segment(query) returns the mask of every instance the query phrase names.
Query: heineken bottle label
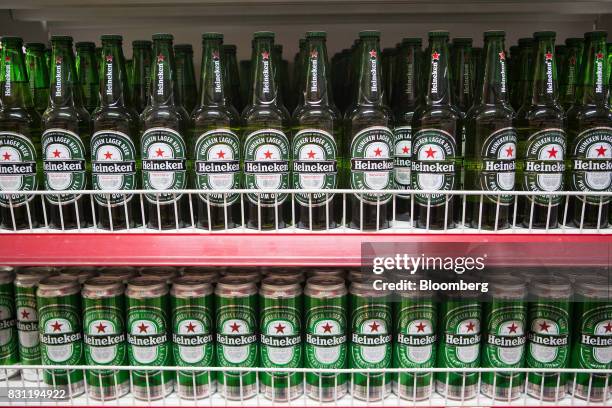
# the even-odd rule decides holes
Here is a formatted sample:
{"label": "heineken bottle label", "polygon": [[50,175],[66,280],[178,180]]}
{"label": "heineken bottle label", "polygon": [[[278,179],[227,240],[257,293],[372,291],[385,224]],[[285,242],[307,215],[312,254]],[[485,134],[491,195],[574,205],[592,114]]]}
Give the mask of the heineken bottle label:
{"label": "heineken bottle label", "polygon": [[[598,192],[608,192],[612,191],[612,127],[595,127],[582,132],[576,138],[571,152],[572,156],[572,175],[571,179],[572,183],[572,191]],[[586,198],[589,204],[609,203],[611,197],[602,197],[590,196]],[[577,195],[578,200],[582,200],[585,198]]]}
{"label": "heineken bottle label", "polygon": [[396,188],[407,190],[411,188],[411,162],[410,164],[412,153],[412,130],[411,126],[402,126],[394,129],[394,179]]}
{"label": "heineken bottle label", "polygon": [[[93,133],[91,141],[92,169],[93,186],[94,190],[131,190],[136,189],[136,152],[134,144],[128,135],[117,131],[106,130]],[[133,198],[133,194],[97,194],[93,196],[98,205],[109,206],[118,206],[128,202]]]}
{"label": "heineken bottle label", "polygon": [[[512,191],[515,186],[516,152],[517,133],[515,128],[509,127],[494,132],[485,140],[481,147],[480,182],[481,189],[487,191]],[[509,205],[512,201],[512,195],[488,196],[485,197],[491,202],[503,205]]]}
{"label": "heineken bottle label", "polygon": [[[84,328],[85,360],[87,365],[120,365],[125,364],[127,355],[127,350],[125,342],[126,338],[124,331],[125,324],[123,316],[124,310],[114,306],[93,305],[86,308],[84,312]],[[94,370],[98,373],[103,374],[108,374],[110,370]]]}
{"label": "heineken bottle label", "polygon": [[[47,365],[76,365],[81,364],[83,353],[83,349],[81,327],[81,312],[77,306],[75,302],[58,303],[43,306],[39,310],[39,323],[40,333],[41,355],[42,364]],[[70,298],[76,300],[76,296]]]}
{"label": "heineken bottle label", "polygon": [[[229,190],[239,188],[240,174],[240,167],[239,154],[240,142],[238,136],[229,129],[214,129],[201,134],[195,142],[195,158],[196,188],[202,190]],[[201,194],[200,198],[211,205],[218,206],[230,205],[239,199],[239,194]]]}
{"label": "heineken bottle label", "polygon": [[398,367],[403,368],[434,367],[435,363],[435,346],[437,339],[434,323],[436,316],[436,311],[433,303],[420,303],[402,307],[398,314],[399,318],[397,323],[396,346],[397,351],[396,354]]}
{"label": "heineken bottle label", "polygon": [[301,311],[291,307],[271,307],[266,308],[262,311],[260,332],[261,356],[261,363],[263,367],[300,367],[302,360],[302,340],[300,331],[301,323]]}
{"label": "heineken bottle label", "polygon": [[[374,126],[359,131],[352,139],[350,148],[351,158],[351,170],[350,185],[352,189],[363,190],[382,190],[391,189],[393,184],[392,176],[393,166],[393,159],[392,155],[394,142],[393,134],[389,128],[381,126]],[[376,205],[388,202],[391,198],[391,194],[356,194],[355,196],[365,203]]]}
{"label": "heineken bottle label", "polygon": [[217,312],[217,354],[218,364],[223,367],[242,366],[250,367],[255,365],[257,361],[257,336],[255,332],[256,322],[255,312],[252,307],[233,304],[220,307]]}
{"label": "heineken bottle label", "polygon": [[[45,190],[82,190],[86,189],[87,180],[86,171],[86,151],[82,139],[75,133],[68,130],[57,128],[45,130],[42,135],[42,143]],[[81,195],[65,194],[61,194],[59,199],[57,195],[47,195],[46,200],[53,204],[64,204],[72,202],[79,198]]]}
{"label": "heineken bottle label", "polygon": [[173,311],[173,338],[174,362],[179,366],[212,366],[213,362],[213,342],[211,312],[208,308],[192,304],[191,305],[177,306]]}
{"label": "heineken bottle label", "polygon": [[530,326],[528,336],[529,343],[527,359],[527,366],[534,368],[562,368],[566,367],[569,357],[569,313],[567,308],[562,308],[553,304],[541,303],[535,303],[530,305]]}
{"label": "heineken bottle label", "polygon": [[16,325],[15,305],[13,283],[0,285],[0,364],[6,365],[15,364],[19,363],[18,344]]}
{"label": "heineken bottle label", "polygon": [[[524,191],[544,191],[548,192],[555,191],[559,191],[563,189],[563,177],[565,169],[564,159],[566,146],[565,132],[561,129],[551,128],[536,132],[528,138],[525,150],[525,158],[523,166],[523,175],[522,186]],[[528,196],[529,200],[535,200],[536,203],[542,205],[558,205],[561,201],[561,196],[546,196],[537,195],[533,196]]]}
{"label": "heineken bottle label", "polygon": [[306,366],[310,368],[345,368],[347,359],[347,344],[345,311],[340,306],[319,306],[306,311],[306,325],[305,354]]}
{"label": "heineken bottle label", "polygon": [[526,340],[526,334],[524,323],[526,320],[526,306],[522,305],[513,305],[511,306],[493,307],[487,318],[488,331],[483,356],[483,366],[488,367],[521,367],[524,359]]}
{"label": "heineken bottle label", "polygon": [[[457,182],[456,178],[457,166],[456,162],[457,148],[455,138],[449,133],[439,129],[422,129],[415,133],[413,140],[412,178],[412,187],[417,190],[441,190],[445,191],[455,189]],[[415,194],[415,201],[421,205],[440,206],[450,199],[450,196],[439,194]]]}
{"label": "heineken bottle label", "polygon": [[[32,191],[37,189],[36,168],[36,151],[33,142],[22,134],[5,131],[0,131],[0,190],[25,191]],[[33,199],[33,195],[28,196],[19,194],[0,194],[0,206],[6,207],[11,206],[19,206]]]}
{"label": "heineken bottle label", "polygon": [[[142,136],[141,144],[143,188],[150,190],[176,190],[185,189],[187,184],[186,144],[184,139],[177,131],[167,128],[152,128],[145,131]],[[183,194],[161,193],[163,194],[145,194],[146,199],[152,203],[169,204],[178,200]]]}
{"label": "heineken bottle label", "polygon": [[128,310],[128,327],[127,340],[130,347],[128,352],[130,364],[135,365],[140,365],[163,366],[169,361],[170,352],[166,318],[162,311],[155,307],[147,307],[139,308],[133,307]]}
{"label": "heineken bottle label", "polygon": [[[337,189],[337,146],[333,136],[328,132],[318,129],[303,129],[296,133],[293,138],[292,153],[293,161],[292,188],[306,190]],[[321,206],[333,199],[333,194],[312,193],[310,194],[297,194],[294,199],[303,205]]]}
{"label": "heineken bottle label", "polygon": [[389,305],[379,304],[365,304],[357,308],[353,313],[351,344],[351,360],[354,368],[384,368],[390,366],[392,353],[391,347],[392,337],[390,324],[391,320],[391,311]]}
{"label": "heineken bottle label", "polygon": [[19,353],[21,358],[21,362],[25,364],[40,364],[39,331],[38,318],[35,288],[29,288],[15,287],[15,299],[17,322],[17,326],[19,345]]}
{"label": "heineken bottle label", "polygon": [[469,303],[449,308],[443,318],[443,332],[444,334],[442,356],[441,362],[443,367],[476,367],[479,363],[480,358],[481,326],[480,318],[481,312],[479,303]]}
{"label": "heineken bottle label", "polygon": [[[290,149],[288,137],[282,131],[275,129],[261,129],[248,134],[244,143],[244,167],[245,187],[252,190],[265,189],[287,189],[289,185],[289,153]],[[281,204],[286,200],[288,195],[284,194],[246,194],[249,201],[254,204],[266,207],[271,207]]]}
{"label": "heineken bottle label", "polygon": [[609,369],[612,362],[612,305],[609,303],[594,303],[592,307],[586,310],[579,319],[580,325],[579,333],[580,339],[577,352],[579,368],[598,369]]}

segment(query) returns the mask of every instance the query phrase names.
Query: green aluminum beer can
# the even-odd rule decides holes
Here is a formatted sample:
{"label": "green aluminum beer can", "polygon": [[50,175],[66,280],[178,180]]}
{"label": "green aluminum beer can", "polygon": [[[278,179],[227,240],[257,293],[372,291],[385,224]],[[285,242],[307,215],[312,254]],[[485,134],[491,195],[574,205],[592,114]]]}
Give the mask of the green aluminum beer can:
{"label": "green aluminum beer can", "polygon": [[128,371],[122,370],[102,369],[104,365],[118,366],[127,365],[127,354],[125,312],[124,284],[120,281],[107,277],[95,277],[85,281],[81,292],[83,308],[83,323],[85,364],[90,365],[101,366],[101,369],[87,370],[86,377],[89,397],[103,401],[116,399],[128,393],[130,388]]}
{"label": "green aluminum beer can", "polygon": [[[19,363],[18,337],[15,304],[14,274],[12,268],[3,268],[0,272],[0,366],[5,365],[14,365]],[[8,378],[16,374],[18,370],[14,369],[4,369],[0,368],[0,379]]]}
{"label": "green aluminum beer can", "polygon": [[[530,299],[528,318],[528,348],[526,360],[526,366],[530,368],[567,368],[570,360],[570,346],[569,342],[570,326],[570,300],[572,293],[569,281],[564,278],[553,276],[534,279],[530,284]],[[557,401],[565,397],[567,375],[559,373],[536,373],[528,373],[527,388],[527,393],[535,398],[547,401]]]}
{"label": "green aluminum beer can", "polygon": [[[356,281],[351,283],[349,292],[351,340],[349,344],[349,367],[355,369],[390,368],[392,363],[392,308],[387,292],[374,289],[371,281]],[[382,400],[391,393],[391,373],[356,373],[351,375],[352,382],[350,387],[353,397],[370,402]]]}
{"label": "green aluminum beer can", "polygon": [[280,268],[275,268],[267,272],[268,273],[264,276],[269,277],[273,277],[287,280],[292,282],[296,282],[302,285],[305,281],[305,277],[303,271],[297,268],[282,269]]}
{"label": "green aluminum beer can", "polygon": [[141,275],[146,277],[150,279],[155,279],[160,280],[170,285],[175,277],[179,275],[178,269],[174,267],[165,267],[162,266],[158,267],[144,267],[141,271]]}
{"label": "green aluminum beer can", "polygon": [[98,276],[99,272],[97,267],[87,266],[68,266],[70,267],[65,267],[61,269],[60,275],[69,277],[77,279],[81,285],[87,280],[93,277]]}
{"label": "green aluminum beer can", "polygon": [[468,292],[463,293],[449,293],[446,298],[441,304],[439,310],[439,323],[440,339],[437,354],[437,366],[450,369],[436,374],[436,391],[449,399],[463,400],[475,397],[478,392],[478,373],[453,373],[452,368],[475,368],[480,366],[481,320],[481,305],[476,296]]}
{"label": "green aluminum beer can", "polygon": [[[578,281],[575,287],[574,320],[576,324],[572,344],[571,367],[581,369],[612,369],[612,287],[608,279],[601,277],[590,277]],[[612,396],[612,379],[609,374],[575,374],[568,382],[568,390],[577,397],[592,402],[605,402]]]}
{"label": "green aluminum beer can", "polygon": [[221,275],[220,270],[223,268],[215,267],[188,267],[183,271],[183,276],[187,276],[197,278],[202,281],[209,283],[212,285],[216,284]]}
{"label": "green aluminum beer can", "polygon": [[[483,313],[485,337],[483,344],[482,359],[482,367],[489,368],[520,368],[524,366],[525,360],[527,307],[526,298],[526,285],[524,280],[519,277],[510,276],[496,277],[490,282],[489,291],[491,297],[483,306]],[[486,372],[482,374],[481,390],[484,395],[501,400],[510,401],[520,397],[524,389],[525,373],[509,373],[504,371],[497,373]]]}
{"label": "green aluminum beer can", "polygon": [[[305,313],[305,368],[338,369],[347,369],[347,290],[343,279],[336,277],[315,276],[308,279],[306,285],[304,293]],[[311,398],[322,402],[336,401],[347,394],[347,374],[319,373],[306,373],[306,394]]]}
{"label": "green aluminum beer can", "polygon": [[126,285],[127,285],[128,281],[133,278],[139,275],[138,271],[132,267],[108,267],[110,268],[105,268],[101,271],[100,276],[106,278],[114,279]]}
{"label": "green aluminum beer can", "polygon": [[[126,292],[127,310],[127,332],[129,364],[135,366],[172,366],[172,353],[170,339],[170,302],[168,292],[168,287],[164,280],[142,276],[138,276],[129,281]],[[132,393],[135,398],[149,401],[163,398],[173,391],[174,379],[174,372],[151,369],[153,370],[134,370],[131,374],[131,382]]]}
{"label": "green aluminum beer can", "polygon": [[[173,333],[172,342],[174,362],[176,366],[187,367],[212,367],[214,363],[214,345],[213,340],[214,318],[214,308],[213,289],[211,284],[197,277],[186,275],[174,279],[171,292],[172,325]],[[208,397],[216,390],[216,379],[215,374],[208,371],[186,371],[177,372],[177,393],[181,398],[192,399],[198,399]]]}
{"label": "green aluminum beer can", "polygon": [[[247,281],[242,277],[224,276],[218,282],[215,289],[216,321],[216,359],[219,367],[258,367],[258,341],[257,337],[258,305],[257,287],[255,281]],[[218,390],[224,398],[235,400],[241,400],[253,397],[257,394],[257,373],[252,371],[229,371],[218,371]]]}
{"label": "green aluminum beer can", "polygon": [[268,276],[262,281],[259,293],[260,317],[259,321],[260,335],[260,358],[261,366],[272,370],[259,373],[260,389],[265,397],[274,401],[289,401],[303,395],[303,374],[274,371],[276,369],[288,369],[302,367],[303,362],[302,327],[303,323],[302,314],[303,301],[302,288],[299,282],[295,280],[290,281],[282,277]]}
{"label": "green aluminum beer can", "polygon": [[[44,366],[63,365],[81,365],[83,361],[82,315],[79,280],[64,276],[51,276],[40,281],[37,291],[37,305],[38,309],[41,361]],[[66,390],[67,395],[74,397],[84,393],[84,374],[82,369],[60,369],[45,369],[43,375],[44,383],[54,388]]]}

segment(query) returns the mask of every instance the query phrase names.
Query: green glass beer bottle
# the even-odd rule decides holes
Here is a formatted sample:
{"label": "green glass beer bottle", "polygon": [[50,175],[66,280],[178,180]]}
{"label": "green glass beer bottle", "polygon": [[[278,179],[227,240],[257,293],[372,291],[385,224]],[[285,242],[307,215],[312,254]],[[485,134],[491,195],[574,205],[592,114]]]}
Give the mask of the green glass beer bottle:
{"label": "green glass beer bottle", "polygon": [[[458,159],[462,156],[461,148],[462,116],[460,110],[454,105],[453,100],[449,68],[448,31],[431,31],[429,35],[429,46],[424,57],[424,65],[426,69],[425,94],[415,112],[413,117],[412,170],[412,188],[418,190],[452,190],[458,188],[461,164]],[[455,197],[441,194],[415,194],[414,213],[413,219],[417,228],[436,229],[454,228],[459,211],[454,207],[458,202]]]}
{"label": "green glass beer bottle", "polygon": [[[514,112],[508,101],[506,58],[504,42],[505,35],[504,31],[487,31],[484,35],[484,78],[480,81],[481,85],[477,90],[476,99],[472,108],[468,111],[466,119],[466,148],[465,155],[466,189],[492,191],[513,191],[515,184],[516,153],[517,133],[513,126]],[[508,228],[510,208],[513,201],[511,195],[468,195],[467,200],[466,221],[472,228],[497,230]]]}
{"label": "green glass beer bottle", "polygon": [[531,96],[531,78],[534,42],[533,38],[520,38],[518,42],[519,46],[519,54],[514,68],[517,72],[517,83],[515,87],[512,91],[511,100],[514,110],[517,111],[524,104],[526,100],[530,100]]}
{"label": "green glass beer bottle", "polygon": [[339,112],[333,103],[326,43],[326,33],[313,31],[306,34],[306,51],[307,61],[305,69],[306,75],[301,75],[304,85],[298,85],[302,90],[299,103],[293,115],[294,124],[291,153],[293,159],[292,188],[304,190],[305,194],[295,194],[295,223],[298,228],[319,230],[338,227],[341,222],[342,213],[341,196],[333,194],[317,193],[308,193],[308,189],[338,189],[339,179],[339,162],[343,161],[340,153],[342,120]]}
{"label": "green glass beer bottle", "polygon": [[44,44],[40,43],[26,43],[26,67],[35,110],[40,114],[44,113],[47,107],[49,96],[49,71],[46,63],[44,54],[45,48]]}
{"label": "green glass beer bottle", "polygon": [[52,53],[51,44],[50,40],[47,44],[47,48],[46,46],[44,53],[46,65],[48,70],[52,69],[51,68],[51,61]]}
{"label": "green glass beer bottle", "polygon": [[[569,182],[571,190],[587,192],[612,192],[612,114],[609,102],[609,68],[607,64],[606,31],[593,31],[585,34],[585,44],[580,73],[577,83],[576,102],[568,112],[568,134],[569,156],[571,163],[571,174]],[[569,208],[569,219],[579,228],[606,228],[608,223],[609,205],[610,197],[584,196],[571,196]]]}
{"label": "green glass beer bottle", "polygon": [[[122,37],[118,35],[103,35],[101,39],[102,45],[102,59],[100,63],[100,106],[92,113],[93,131],[91,142],[92,172],[92,185],[94,190],[133,190],[138,188],[139,180],[136,167],[137,159],[136,140],[138,129],[138,119],[136,113],[128,108],[125,100],[127,77],[122,49]],[[94,196],[97,212],[97,224],[99,228],[115,230],[135,227],[141,221],[140,202],[137,195],[115,193],[101,193]]]}
{"label": "green glass beer bottle", "polygon": [[[83,106],[72,47],[72,36],[52,36],[52,67],[50,73],[50,95],[48,107],[42,117],[43,132],[41,140],[44,165],[44,186],[46,190],[87,190],[89,182],[89,172],[85,163],[89,159],[90,137],[90,116]],[[46,195],[46,211],[49,228],[67,229],[82,228],[91,224],[91,214],[90,195],[74,194],[58,194],[56,195]]]}
{"label": "green glass beer bottle", "polygon": [[[0,68],[0,154],[0,190],[13,190],[30,191],[37,190],[40,182],[40,173],[37,160],[40,149],[40,117],[34,108],[28,80],[22,47],[22,39],[18,37],[5,37],[0,38],[1,53]],[[39,197],[18,194],[4,195],[0,196],[0,228],[15,230],[33,228],[38,227],[42,213],[41,202]]]}
{"label": "green glass beer bottle", "polygon": [[252,86],[250,102],[242,114],[242,122],[245,127],[243,135],[244,187],[255,192],[246,194],[244,206],[247,227],[262,230],[285,228],[291,220],[290,200],[287,193],[256,193],[261,189],[287,189],[289,185],[290,142],[287,135],[290,119],[287,111],[283,104],[278,85],[280,76],[278,61],[274,56],[274,32],[255,32],[251,66],[252,70]]}
{"label": "green glass beer bottle", "polygon": [[458,37],[453,39],[450,66],[452,72],[451,74],[454,102],[458,109],[465,114],[471,108],[474,97],[474,74],[473,70],[475,66],[474,61],[472,61],[472,49],[473,39],[465,37]]}
{"label": "green glass beer bottle", "polygon": [[[191,117],[193,129],[192,139],[194,144],[191,156],[195,164],[195,185],[198,190],[235,189],[240,187],[240,142],[238,134],[239,128],[239,115],[231,103],[226,64],[228,62],[223,51],[223,35],[218,33],[203,33],[202,38],[202,55],[200,83],[200,101]],[[196,200],[195,222],[197,227],[208,229],[218,229],[233,228],[241,224],[240,199],[239,194],[199,194]]]}
{"label": "green glass beer bottle", "polygon": [[[173,35],[161,33],[153,35],[153,58],[151,70],[149,103],[141,115],[141,127],[142,131],[140,151],[142,159],[142,185],[145,190],[181,190],[187,187],[188,170],[187,165],[187,134],[188,116],[184,108],[175,102],[175,93],[176,81],[172,43]],[[148,228],[163,229],[171,229],[183,227],[189,217],[188,197],[181,193],[165,193],[145,194],[145,213]]]}
{"label": "green glass beer bottle", "polygon": [[565,60],[566,64],[563,70],[562,77],[560,84],[560,97],[559,99],[562,106],[566,111],[573,105],[576,100],[576,83],[578,78],[584,46],[584,40],[581,38],[569,38],[565,40],[567,56]]}
{"label": "green glass beer bottle", "polygon": [[223,44],[223,52],[225,56],[225,62],[224,66],[226,71],[225,74],[225,79],[228,83],[229,91],[229,99],[231,104],[236,108],[238,112],[241,112],[244,106],[241,95],[241,83],[236,54],[237,49],[235,45],[229,44]]}
{"label": "green glass beer bottle", "polygon": [[[412,120],[418,101],[420,89],[419,84],[422,62],[422,40],[418,38],[404,38],[401,43],[396,58],[396,76],[397,80],[392,104],[395,118],[394,139],[394,173],[395,189],[411,189],[412,124]],[[399,195],[395,197],[396,220],[410,221],[410,195]]]}
{"label": "green glass beer bottle", "polygon": [[132,42],[133,51],[132,80],[130,91],[131,97],[131,102],[135,110],[139,113],[143,112],[149,100],[149,92],[152,57],[152,45],[151,41],[143,40],[137,40]]}
{"label": "green glass beer bottle", "polygon": [[[380,55],[380,33],[376,31],[363,31],[359,33],[360,39],[358,63],[353,104],[345,116],[347,158],[350,157],[350,188],[357,190],[387,190],[393,188],[393,134],[391,130],[394,125],[393,114],[385,102]],[[346,223],[348,227],[363,230],[376,230],[389,228],[393,217],[391,194],[356,193],[348,195]]]}
{"label": "green glass beer bottle", "polygon": [[509,47],[509,56],[505,59],[507,60],[508,84],[508,88],[509,100],[514,109],[514,93],[517,87],[519,81],[520,69],[520,48],[517,44]]}
{"label": "green glass beer bottle", "polygon": [[76,52],[76,64],[77,74],[82,92],[83,104],[87,111],[91,113],[98,106],[99,100],[99,79],[97,67],[96,48],[94,42],[78,42],[75,44]]}
{"label": "green glass beer bottle", "polygon": [[239,112],[242,112],[244,108],[247,104],[250,99],[250,90],[252,82],[251,61],[249,60],[242,60],[239,64],[239,70],[240,84],[242,107]]}
{"label": "green glass beer bottle", "polygon": [[567,60],[567,48],[564,44],[559,44],[555,46],[555,62],[556,62],[558,78],[563,78]]}
{"label": "green glass beer bottle", "polygon": [[[533,65],[531,98],[524,103],[517,113],[515,123],[519,135],[517,175],[522,190],[536,192],[541,191],[550,192],[563,190],[565,167],[564,163],[566,147],[565,122],[565,114],[558,101],[557,73],[554,52],[555,33],[550,31],[534,32],[535,46]],[[558,223],[560,196],[535,194],[518,198],[518,212],[522,217],[522,225],[529,228],[556,228]]]}
{"label": "green glass beer bottle", "polygon": [[192,112],[197,102],[197,97],[198,93],[193,62],[193,49],[191,44],[178,44],[174,46],[176,71],[176,80],[177,84],[176,95],[177,102],[181,104],[186,109],[188,113]]}

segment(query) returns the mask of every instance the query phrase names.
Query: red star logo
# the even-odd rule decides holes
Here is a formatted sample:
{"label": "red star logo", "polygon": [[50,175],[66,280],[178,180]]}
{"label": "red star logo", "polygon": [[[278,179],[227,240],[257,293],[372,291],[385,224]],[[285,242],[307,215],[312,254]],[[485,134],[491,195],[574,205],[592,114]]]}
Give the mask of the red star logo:
{"label": "red star logo", "polygon": [[56,57],[56,61],[55,59],[56,64],[61,64],[62,62],[62,58],[63,57],[60,56]]}
{"label": "red star logo", "polygon": [[540,329],[541,331],[545,331],[548,332],[549,327],[551,326],[549,325],[544,321],[541,323],[539,323]]}
{"label": "red star logo", "polygon": [[56,321],[53,325],[51,325],[53,329],[54,333],[55,332],[57,331],[57,332],[61,331],[62,324]]}
{"label": "red star logo", "polygon": [[474,331],[475,327],[475,324],[474,323],[470,321],[466,326],[468,332],[473,331]]}
{"label": "red star logo", "polygon": [[381,326],[375,322],[377,321],[374,321],[373,323],[369,325],[371,333],[372,332],[378,332],[378,328]]}
{"label": "red star logo", "polygon": [[505,150],[507,154],[507,157],[512,157],[513,153],[513,151],[512,147],[509,147]]}
{"label": "red star logo", "polygon": [[547,151],[549,155],[549,158],[557,158],[557,154],[558,152],[553,146],[551,149]]}
{"label": "red star logo", "polygon": [[596,59],[599,60],[603,60],[604,56],[602,52],[598,52],[596,55]]}
{"label": "red star logo", "polygon": [[140,324],[142,325],[137,326],[139,330],[139,333],[147,333],[148,327],[150,326],[148,326],[143,323]]}
{"label": "red star logo", "polygon": [[517,326],[513,323],[509,326],[508,327],[509,333],[517,333],[518,326]]}
{"label": "red star logo", "polygon": [[376,58],[377,54],[376,50],[372,49],[369,53],[370,57],[372,58]]}
{"label": "red star logo", "polygon": [[97,333],[105,333],[105,330],[107,326],[103,325],[105,324],[100,323],[99,325],[95,326],[97,330]]}
{"label": "red star logo", "polygon": [[612,332],[612,323],[610,322],[609,321],[605,327],[604,325],[604,327],[606,331],[606,333]]}
{"label": "red star logo", "polygon": [[546,61],[548,61],[552,60],[553,56],[553,55],[550,51],[546,53],[545,56]]}
{"label": "red star logo", "polygon": [[417,328],[417,332],[424,332],[424,330],[426,327],[426,326],[423,322],[419,322],[419,324],[415,327]]}
{"label": "red star logo", "polygon": [[113,62],[113,56],[111,55],[106,55],[106,57],[105,58],[107,62]]}
{"label": "red star logo", "polygon": [[240,325],[238,325],[235,321],[230,327],[233,333],[234,332],[239,332]]}
{"label": "red star logo", "polygon": [[308,158],[310,159],[314,159],[316,154],[311,150],[308,154]]}
{"label": "red star logo", "polygon": [[276,334],[282,333],[284,334],[285,325],[284,327],[283,325],[279,323],[278,325],[274,327],[276,331]]}
{"label": "red star logo", "polygon": [[502,51],[497,55],[499,55],[499,59],[502,61],[505,61],[506,58],[505,53],[506,52]]}
{"label": "red star logo", "polygon": [[56,158],[60,157],[61,153],[56,149],[53,153],[54,157],[55,158]]}
{"label": "red star logo", "polygon": [[264,153],[265,158],[267,159],[271,159],[272,158],[272,154],[268,149],[268,151]]}
{"label": "red star logo", "polygon": [[264,51],[263,53],[262,51],[262,57],[264,60],[268,60],[269,58],[270,53],[268,51]]}
{"label": "red star logo", "polygon": [[600,156],[604,156],[606,151],[608,150],[602,146],[598,147],[600,148],[595,149],[598,153],[598,157]]}
{"label": "red star logo", "polygon": [[104,154],[106,160],[107,159],[111,159],[112,157],[112,153],[111,153],[108,151]]}
{"label": "red star logo", "polygon": [[402,151],[404,154],[408,154],[409,152],[409,148],[408,146],[404,146],[402,149]]}
{"label": "red star logo", "polygon": [[324,333],[331,333],[333,326],[328,323],[330,322],[325,322],[327,323],[323,326],[322,327],[324,331]]}
{"label": "red star logo", "polygon": [[427,157],[425,158],[435,158],[435,153],[437,152],[430,147],[425,153],[427,154]]}
{"label": "red star logo", "polygon": [[310,56],[313,60],[314,59],[318,58],[318,51],[316,50],[312,50],[310,54]]}
{"label": "red star logo", "polygon": [[577,57],[573,56],[571,58],[570,56],[569,63],[572,65],[576,65],[576,58]]}
{"label": "red star logo", "polygon": [[431,56],[432,58],[432,60],[438,61],[440,56],[440,54],[436,51],[434,51]]}
{"label": "red star logo", "polygon": [[5,59],[6,62],[10,62],[10,57],[8,56],[6,56]]}
{"label": "red star logo", "polygon": [[158,148],[157,152],[156,150],[157,157],[163,157],[163,155],[164,151],[160,148]]}
{"label": "red star logo", "polygon": [[187,332],[194,332],[195,334],[195,331],[194,331],[197,326],[195,325],[191,322],[189,322],[189,324],[185,326],[187,328]]}
{"label": "red star logo", "polygon": [[10,160],[11,156],[8,152],[5,152],[3,155],[4,160]]}
{"label": "red star logo", "polygon": [[379,148],[377,148],[374,152],[376,156],[381,156],[382,152],[383,151]]}
{"label": "red star logo", "polygon": [[165,59],[164,55],[160,54],[157,57],[157,62],[160,63],[164,61]]}
{"label": "red star logo", "polygon": [[29,318],[30,314],[27,310],[22,310],[21,315],[23,319],[25,319]]}
{"label": "red star logo", "polygon": [[219,52],[217,51],[219,50],[214,50],[212,53],[212,55],[213,59],[218,60],[219,60],[220,56]]}
{"label": "red star logo", "polygon": [[225,158],[225,151],[224,153],[221,149],[217,154],[218,158]]}

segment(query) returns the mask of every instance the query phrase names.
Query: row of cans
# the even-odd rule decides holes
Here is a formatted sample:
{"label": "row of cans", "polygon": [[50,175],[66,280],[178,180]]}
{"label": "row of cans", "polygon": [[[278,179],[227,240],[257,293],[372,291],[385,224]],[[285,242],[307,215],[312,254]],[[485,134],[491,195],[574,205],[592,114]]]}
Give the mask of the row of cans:
{"label": "row of cans", "polygon": [[[181,398],[201,399],[218,390],[227,399],[247,399],[259,393],[275,401],[288,401],[305,393],[314,400],[335,401],[349,392],[356,398],[369,401],[381,400],[392,392],[407,400],[426,400],[435,391],[451,399],[471,399],[479,392],[497,399],[511,400],[520,397],[524,390],[537,399],[558,401],[568,393],[592,401],[605,401],[612,390],[608,375],[582,374],[504,372],[503,368],[561,368],[612,369],[612,306],[609,281],[602,276],[586,275],[572,282],[562,277],[531,278],[527,290],[527,278],[499,275],[491,278],[490,301],[482,302],[465,294],[446,294],[441,301],[433,292],[401,292],[394,302],[388,292],[373,289],[371,280],[354,272],[345,280],[343,270],[311,271],[307,280],[303,270],[229,271],[224,277],[214,268],[187,269],[180,275],[172,268],[146,268],[139,273],[131,268],[103,269],[98,277],[92,269],[72,269],[56,275],[43,268],[29,268],[16,273],[5,269],[0,280],[0,346],[3,364],[84,365],[100,368],[86,370],[70,369],[21,370],[25,381],[42,381],[51,386],[65,388],[73,397],[87,391],[92,398],[110,400],[132,392],[137,399],[151,400],[163,398],[175,389]],[[419,368],[419,373],[363,372],[359,369]],[[175,370],[154,369],[132,370],[102,368],[128,365],[154,367],[186,367]],[[496,373],[453,372],[454,368],[498,367]],[[323,371],[302,373],[291,369],[301,367]],[[428,373],[431,367],[449,368],[448,372]],[[332,371],[347,368],[358,370],[349,374]],[[268,368],[263,372],[248,371],[252,367]],[[229,370],[211,371],[206,367],[223,367]]]}

